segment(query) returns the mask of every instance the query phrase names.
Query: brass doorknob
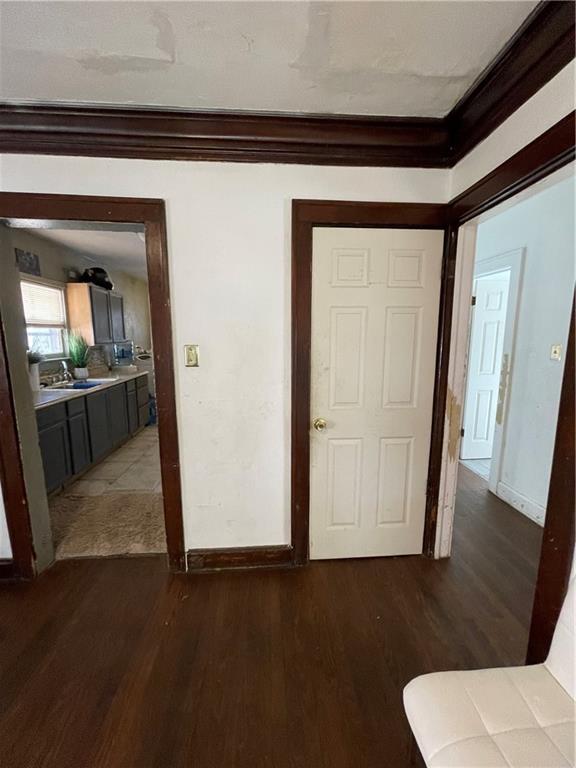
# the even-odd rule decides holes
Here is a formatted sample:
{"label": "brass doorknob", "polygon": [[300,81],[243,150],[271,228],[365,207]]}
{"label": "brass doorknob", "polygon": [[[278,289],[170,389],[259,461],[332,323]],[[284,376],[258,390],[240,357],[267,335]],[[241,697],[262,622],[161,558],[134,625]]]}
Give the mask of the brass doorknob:
{"label": "brass doorknob", "polygon": [[325,430],[327,426],[327,423],[325,419],[321,418],[316,418],[313,422],[313,426],[316,431],[321,432]]}

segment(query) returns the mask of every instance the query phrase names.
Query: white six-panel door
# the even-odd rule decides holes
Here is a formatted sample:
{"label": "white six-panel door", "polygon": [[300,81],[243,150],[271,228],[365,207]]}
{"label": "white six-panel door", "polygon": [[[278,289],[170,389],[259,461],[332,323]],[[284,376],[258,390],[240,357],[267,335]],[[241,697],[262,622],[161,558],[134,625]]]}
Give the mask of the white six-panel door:
{"label": "white six-panel door", "polygon": [[443,238],[443,232],[426,230],[314,228],[313,251],[312,342],[311,353],[311,421],[320,419],[318,432],[311,423],[311,473],[310,552],[313,559],[412,554],[422,552],[427,476],[430,443]]}
{"label": "white six-panel door", "polygon": [[460,455],[462,459],[484,459],[492,457],[496,411],[500,381],[503,345],[505,332],[510,274],[510,270],[476,278],[474,285],[475,304],[472,313],[465,403],[463,424],[464,432],[461,443]]}

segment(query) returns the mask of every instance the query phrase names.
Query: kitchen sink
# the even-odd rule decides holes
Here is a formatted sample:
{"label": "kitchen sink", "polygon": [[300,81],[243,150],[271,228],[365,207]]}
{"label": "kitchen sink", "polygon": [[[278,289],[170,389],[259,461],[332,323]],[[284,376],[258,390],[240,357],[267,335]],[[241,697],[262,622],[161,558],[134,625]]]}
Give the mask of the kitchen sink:
{"label": "kitchen sink", "polygon": [[55,390],[66,390],[75,389],[77,390],[88,389],[107,383],[118,381],[119,377],[109,377],[107,378],[90,378],[83,380],[68,382],[60,382],[49,387],[46,389]]}

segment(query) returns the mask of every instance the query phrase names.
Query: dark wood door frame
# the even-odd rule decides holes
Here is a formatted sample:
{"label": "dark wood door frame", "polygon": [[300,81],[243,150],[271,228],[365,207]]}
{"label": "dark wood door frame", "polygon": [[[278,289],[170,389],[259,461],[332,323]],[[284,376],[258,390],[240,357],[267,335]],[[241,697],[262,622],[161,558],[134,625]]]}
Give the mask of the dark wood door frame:
{"label": "dark wood door frame", "polygon": [[445,258],[450,270],[446,274],[447,283],[444,287],[445,297],[441,312],[438,342],[438,367],[436,381],[433,434],[437,439],[432,442],[431,448],[424,544],[424,553],[434,557],[438,509],[449,367],[455,269],[459,228],[465,223],[519,193],[575,159],[575,113],[571,113],[458,196],[446,206],[448,235],[445,244],[449,251]]}
{"label": "dark wood door frame", "polygon": [[[431,229],[445,230],[440,301],[440,318],[444,317],[448,286],[453,279],[453,267],[450,261],[456,254],[446,246],[451,236],[447,226],[447,207],[441,204],[397,203],[366,203],[308,200],[294,200],[292,206],[292,420],[291,443],[291,521],[293,556],[295,565],[305,565],[309,559],[310,444],[311,334],[313,227],[341,227]],[[436,417],[433,422],[432,444],[442,438],[436,432],[441,421]],[[437,373],[442,370],[437,354]],[[440,383],[436,376],[434,396]],[[442,352],[439,345],[438,354]]]}
{"label": "dark wood door frame", "polygon": [[[150,199],[118,198],[1,192],[0,197],[0,219],[59,220],[144,224],[149,284],[150,306],[154,354],[163,494],[169,567],[174,571],[184,571],[186,567],[183,528],[180,471],[174,378],[174,369],[165,208],[164,200]],[[30,524],[8,365],[3,340],[0,346],[0,415],[2,422],[0,433],[0,475],[3,489],[9,533],[13,552],[13,575],[29,578],[34,575],[34,556]]]}

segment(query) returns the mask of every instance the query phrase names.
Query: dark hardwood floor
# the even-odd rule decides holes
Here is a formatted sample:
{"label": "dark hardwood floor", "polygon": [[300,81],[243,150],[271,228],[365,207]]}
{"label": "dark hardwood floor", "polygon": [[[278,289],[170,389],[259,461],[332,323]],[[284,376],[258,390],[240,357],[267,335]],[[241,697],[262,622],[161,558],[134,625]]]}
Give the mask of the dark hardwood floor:
{"label": "dark hardwood floor", "polygon": [[7,768],[400,768],[408,765],[409,730],[403,714],[401,690],[412,677],[428,671],[523,663],[542,529],[483,491],[474,474],[462,469],[453,558],[437,562],[418,557],[314,563],[305,569],[168,576],[163,559],[154,557],[60,562],[32,585],[15,584],[0,586],[0,767]]}

